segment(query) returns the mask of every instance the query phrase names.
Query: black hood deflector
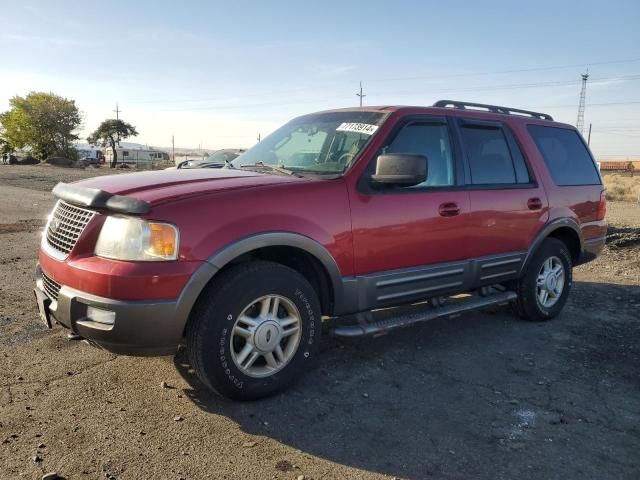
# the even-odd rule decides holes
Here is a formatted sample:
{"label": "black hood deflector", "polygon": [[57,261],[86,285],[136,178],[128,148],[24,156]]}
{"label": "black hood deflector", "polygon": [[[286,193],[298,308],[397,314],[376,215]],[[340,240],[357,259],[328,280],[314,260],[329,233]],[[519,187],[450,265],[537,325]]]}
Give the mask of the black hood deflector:
{"label": "black hood deflector", "polygon": [[64,183],[58,183],[52,190],[53,195],[66,202],[77,206],[119,213],[138,215],[146,214],[150,211],[151,206],[148,202],[127,196],[112,194],[103,190]]}

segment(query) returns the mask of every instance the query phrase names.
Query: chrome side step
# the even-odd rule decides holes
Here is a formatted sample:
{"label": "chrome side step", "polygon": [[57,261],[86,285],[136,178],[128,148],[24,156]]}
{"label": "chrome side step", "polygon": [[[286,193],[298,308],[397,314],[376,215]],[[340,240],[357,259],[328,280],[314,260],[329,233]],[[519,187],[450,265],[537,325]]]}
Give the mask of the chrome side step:
{"label": "chrome side step", "polygon": [[464,300],[453,304],[431,308],[427,308],[423,311],[415,313],[399,316],[389,319],[377,321],[364,320],[371,317],[370,311],[360,315],[358,325],[352,325],[338,326],[331,330],[331,335],[342,337],[357,337],[361,336],[382,334],[394,329],[409,326],[417,323],[424,322],[438,318],[452,316],[470,311],[484,308],[495,305],[505,304],[516,299],[518,295],[512,291],[507,291],[485,296],[472,297],[470,300]]}

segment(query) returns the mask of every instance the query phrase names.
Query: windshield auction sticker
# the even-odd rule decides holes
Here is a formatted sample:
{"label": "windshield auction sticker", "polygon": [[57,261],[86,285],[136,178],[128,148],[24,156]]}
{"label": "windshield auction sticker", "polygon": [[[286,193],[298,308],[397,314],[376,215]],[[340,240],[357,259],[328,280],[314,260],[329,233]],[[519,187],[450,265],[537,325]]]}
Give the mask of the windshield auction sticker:
{"label": "windshield auction sticker", "polygon": [[361,123],[350,123],[344,122],[340,126],[336,128],[336,131],[345,131],[365,134],[368,135],[372,135],[378,128],[378,126],[369,124]]}

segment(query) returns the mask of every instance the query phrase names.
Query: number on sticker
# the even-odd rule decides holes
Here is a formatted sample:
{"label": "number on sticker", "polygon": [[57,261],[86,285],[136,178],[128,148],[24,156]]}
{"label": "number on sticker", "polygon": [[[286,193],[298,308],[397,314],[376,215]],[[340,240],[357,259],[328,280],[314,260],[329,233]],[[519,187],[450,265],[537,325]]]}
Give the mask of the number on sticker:
{"label": "number on sticker", "polygon": [[336,128],[336,131],[345,131],[350,132],[361,133],[367,135],[372,135],[378,128],[378,126],[369,124],[359,123],[354,123],[344,122],[340,126]]}

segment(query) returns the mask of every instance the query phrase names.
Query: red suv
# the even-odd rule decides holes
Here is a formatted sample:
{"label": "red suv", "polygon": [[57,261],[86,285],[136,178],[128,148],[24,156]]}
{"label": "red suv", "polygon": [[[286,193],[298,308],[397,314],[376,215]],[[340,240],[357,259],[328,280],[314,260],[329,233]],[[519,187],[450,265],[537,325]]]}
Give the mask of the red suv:
{"label": "red suv", "polygon": [[[259,398],[283,389],[304,371],[317,351],[323,317],[351,316],[352,324],[336,321],[332,333],[343,337],[375,334],[414,323],[507,302],[530,320],[550,320],[562,310],[572,285],[572,267],[593,259],[604,247],[606,230],[604,189],[597,167],[583,139],[573,126],[554,122],[550,115],[498,106],[440,100],[432,107],[375,107],[328,111],[295,118],[223,168],[159,171],[93,178],[72,184],[58,184],[53,191],[58,200],[43,235],[35,290],[41,316],[50,325],[52,320],[111,351],[128,354],[172,354],[184,338],[192,365],[206,386],[234,399]],[[380,320],[372,310],[419,303],[423,309]]]}

